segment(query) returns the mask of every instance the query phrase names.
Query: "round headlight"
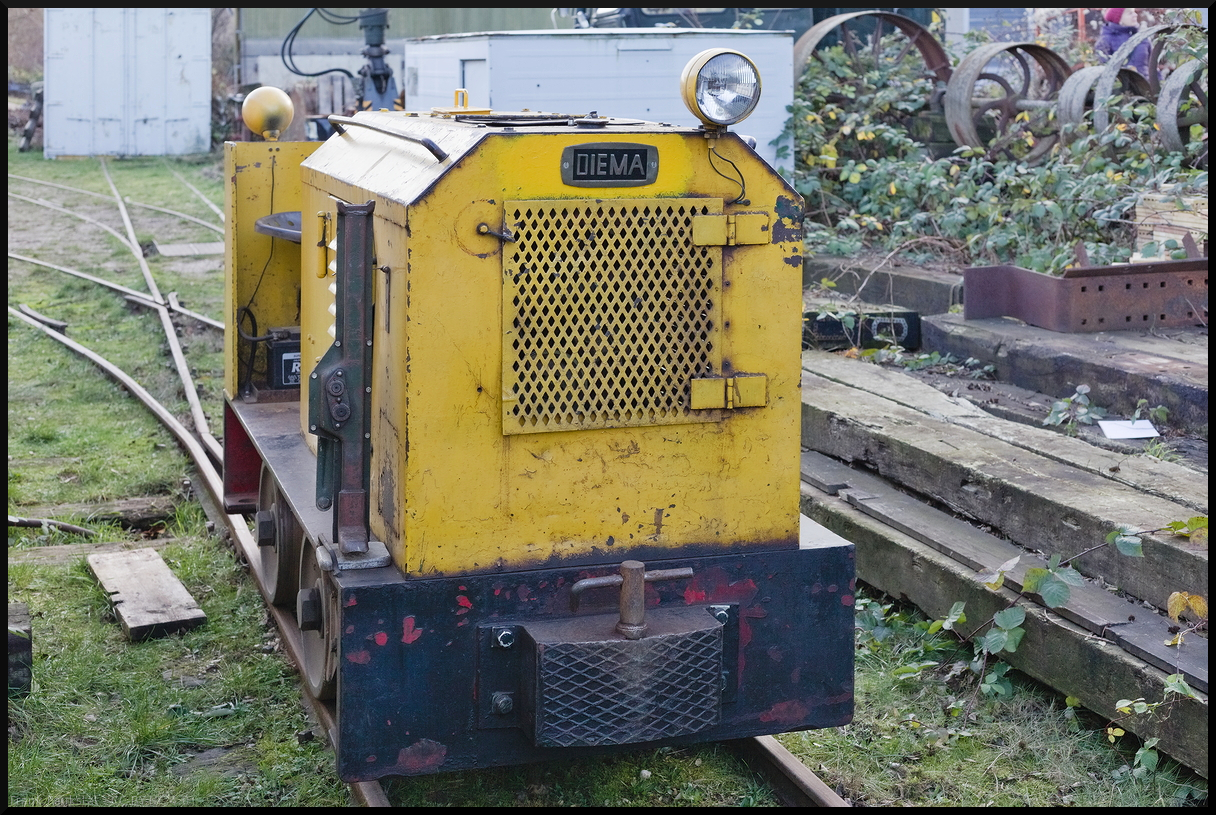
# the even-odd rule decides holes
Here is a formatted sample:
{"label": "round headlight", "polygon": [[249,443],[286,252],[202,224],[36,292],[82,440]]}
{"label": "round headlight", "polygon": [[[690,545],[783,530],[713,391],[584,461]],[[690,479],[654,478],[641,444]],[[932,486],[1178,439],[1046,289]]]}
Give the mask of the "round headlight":
{"label": "round headlight", "polygon": [[704,51],[694,57],[686,66],[681,77],[681,91],[684,102],[693,114],[708,125],[719,126],[731,125],[743,120],[753,111],[760,98],[761,82],[758,70],[750,59],[737,51],[717,48]]}
{"label": "round headlight", "polygon": [[270,86],[262,86],[250,92],[246,97],[242,105],[242,119],[251,131],[269,140],[277,140],[281,132],[287,129],[294,117],[294,106],[289,95],[281,89]]}

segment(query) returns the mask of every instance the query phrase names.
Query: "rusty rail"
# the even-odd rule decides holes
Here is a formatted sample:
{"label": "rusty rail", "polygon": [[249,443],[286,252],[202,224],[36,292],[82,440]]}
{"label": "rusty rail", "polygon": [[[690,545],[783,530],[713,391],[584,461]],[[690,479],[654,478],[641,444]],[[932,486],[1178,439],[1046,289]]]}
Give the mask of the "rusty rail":
{"label": "rusty rail", "polygon": [[784,806],[799,807],[849,807],[848,803],[783,746],[772,735],[736,740],[727,743],[753,771],[764,778],[773,789],[778,799]]}
{"label": "rusty rail", "polygon": [[[93,362],[144,404],[175,437],[195,464],[207,496],[213,507],[223,507],[223,480],[203,446],[165,407],[125,372],[101,356],[9,306],[9,313]],[[225,527],[237,553],[245,559],[270,613],[278,625],[285,651],[297,666],[302,666],[301,635],[291,615],[282,609],[271,604],[267,598],[258,545],[242,516],[215,512]],[[390,806],[379,782],[358,782],[350,785],[352,794],[364,806]],[[336,729],[335,713],[332,707],[312,697],[302,685],[303,695],[332,742]]]}

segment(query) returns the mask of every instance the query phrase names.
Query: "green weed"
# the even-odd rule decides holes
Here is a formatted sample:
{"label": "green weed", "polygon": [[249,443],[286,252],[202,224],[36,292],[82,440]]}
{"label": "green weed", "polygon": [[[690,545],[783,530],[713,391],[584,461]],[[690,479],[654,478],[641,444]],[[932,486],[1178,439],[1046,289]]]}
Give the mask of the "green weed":
{"label": "green weed", "polygon": [[[883,39],[873,65],[868,47],[851,56],[840,46],[816,50],[816,68],[805,72],[799,82],[785,131],[793,137],[795,166],[792,183],[806,200],[805,244],[810,254],[854,255],[867,247],[890,252],[918,240],[921,255],[930,245],[962,266],[1009,264],[1056,274],[1075,262],[1075,247],[1082,243],[1092,266],[1123,262],[1131,256],[1134,233],[1133,208],[1143,194],[1167,190],[1179,195],[1207,196],[1207,172],[1197,167],[1206,155],[1207,135],[1192,139],[1183,154],[1164,151],[1149,107],[1112,101],[1110,129],[1096,134],[1085,127],[1068,130],[1037,165],[1019,156],[1038,143],[1031,133],[1018,134],[1001,150],[958,148],[949,155],[934,158],[912,134],[925,122],[934,89],[919,60],[898,60],[907,39],[897,33]],[[1193,43],[1185,32],[1167,40],[1162,59],[1206,59],[1206,41]]]}
{"label": "green weed", "polygon": [[[932,621],[881,596],[858,592],[856,710],[852,724],[838,729],[785,734],[778,739],[830,784],[840,784],[856,802],[870,806],[1156,806],[1203,802],[1207,784],[1163,757],[1152,770],[1121,747],[1107,742],[1104,728],[1073,704],[999,663],[980,678],[971,673],[962,654],[972,650],[948,633],[965,616],[958,607],[944,620]],[[1008,685],[1000,697],[975,696],[978,683]]]}

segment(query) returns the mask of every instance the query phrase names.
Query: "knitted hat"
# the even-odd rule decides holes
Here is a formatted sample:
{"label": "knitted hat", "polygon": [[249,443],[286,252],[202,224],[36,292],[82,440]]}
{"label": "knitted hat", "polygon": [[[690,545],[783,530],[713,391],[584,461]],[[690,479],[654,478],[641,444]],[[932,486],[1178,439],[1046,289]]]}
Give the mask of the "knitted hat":
{"label": "knitted hat", "polygon": [[1105,15],[1105,21],[1112,23],[1119,23],[1125,10],[1124,8],[1109,8]]}

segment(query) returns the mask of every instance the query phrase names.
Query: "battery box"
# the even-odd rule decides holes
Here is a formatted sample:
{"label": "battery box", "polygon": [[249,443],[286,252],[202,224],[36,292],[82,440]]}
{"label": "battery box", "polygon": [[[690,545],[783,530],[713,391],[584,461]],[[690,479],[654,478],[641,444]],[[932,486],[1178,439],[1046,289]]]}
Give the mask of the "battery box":
{"label": "battery box", "polygon": [[271,389],[284,389],[299,388],[301,384],[300,328],[296,327],[271,329],[271,333],[277,337],[283,337],[268,341],[268,384]]}

